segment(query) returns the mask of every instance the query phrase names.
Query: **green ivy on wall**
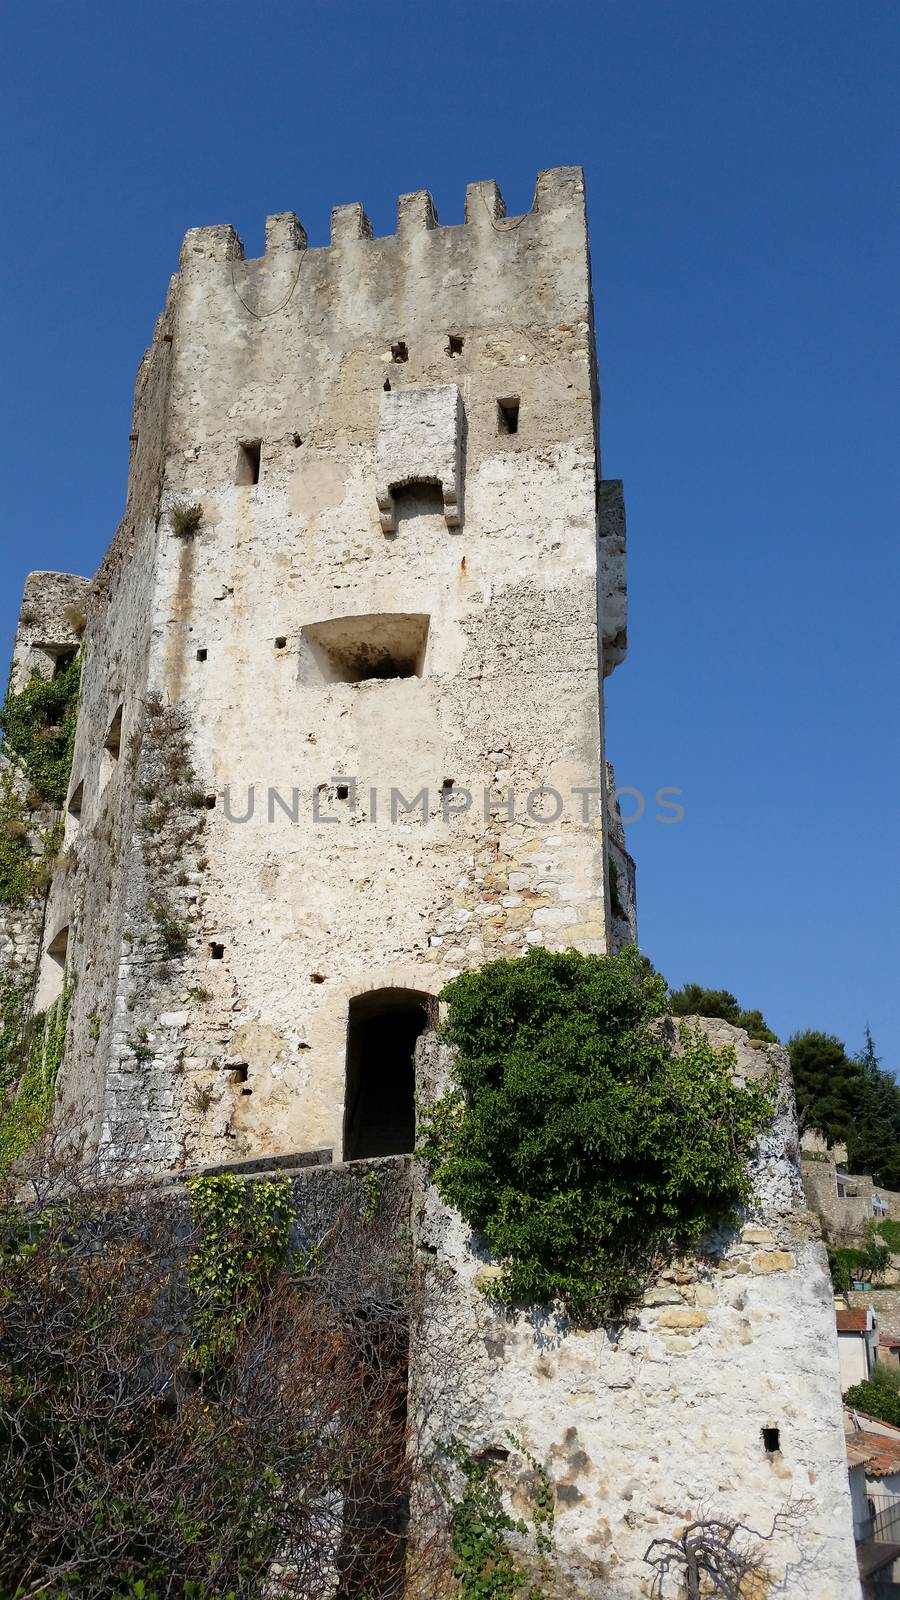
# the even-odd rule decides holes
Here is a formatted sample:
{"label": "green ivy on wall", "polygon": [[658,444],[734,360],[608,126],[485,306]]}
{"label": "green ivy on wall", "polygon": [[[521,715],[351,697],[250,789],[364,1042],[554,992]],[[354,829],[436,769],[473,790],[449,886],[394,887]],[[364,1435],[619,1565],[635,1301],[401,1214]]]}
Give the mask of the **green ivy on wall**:
{"label": "green ivy on wall", "polygon": [[193,1365],[202,1374],[211,1374],[231,1352],[246,1319],[259,1304],[271,1275],[284,1260],[288,1244],[293,1204],[292,1191],[287,1179],[245,1180],[226,1174],[193,1178],[187,1183],[198,1240],[188,1267],[188,1282],[193,1300]]}
{"label": "green ivy on wall", "polygon": [[62,1062],[68,1021],[75,980],[67,975],[60,996],[49,1010],[34,1017],[29,1028],[26,1023],[26,993],[7,979],[0,990],[0,1015],[3,1027],[2,1044],[6,1077],[3,1086],[8,1091],[18,1080],[18,1087],[0,1116],[0,1171],[5,1170],[34,1144],[49,1124],[53,1106],[57,1076]]}
{"label": "green ivy on wall", "polygon": [[756,1135],[772,1116],[771,1098],[762,1086],[733,1083],[734,1051],[715,1051],[702,1033],[682,1028],[679,1051],[668,1041],[658,1021],[666,1012],[666,985],[632,946],[614,957],[534,950],[521,959],[497,961],[454,979],[442,992],[450,1013],[443,1036],[456,1047],[455,1083],[434,1105],[423,1109],[420,1151],[442,1196],[488,1241],[504,1269],[487,1291],[506,1304],[561,1302],[573,1316],[589,1321],[622,1314],[665,1260],[689,1250],[749,1194],[746,1164]]}
{"label": "green ivy on wall", "polygon": [[[493,1462],[476,1456],[457,1438],[444,1445],[443,1452],[462,1477],[462,1493],[453,1501],[444,1474],[436,1472],[436,1480],[450,1503],[450,1527],[454,1577],[459,1600],[515,1600],[524,1595],[529,1600],[545,1600],[544,1584],[533,1582],[536,1566],[545,1580],[548,1576],[547,1557],[553,1552],[554,1498],[552,1485],[544,1469],[512,1433],[506,1432],[511,1444],[524,1455],[532,1470],[532,1529],[523,1517],[514,1519],[505,1510]],[[529,1553],[526,1541],[531,1535],[536,1558]],[[510,1533],[520,1536],[515,1548],[508,1539]]]}
{"label": "green ivy on wall", "polygon": [[81,657],[77,657],[54,678],[48,679],[35,670],[26,685],[19,691],[14,690],[12,676],[5,701],[0,713],[0,725],[4,738],[4,747],[18,759],[38,793],[46,802],[62,807],[68,790],[77,717],[81,670]]}

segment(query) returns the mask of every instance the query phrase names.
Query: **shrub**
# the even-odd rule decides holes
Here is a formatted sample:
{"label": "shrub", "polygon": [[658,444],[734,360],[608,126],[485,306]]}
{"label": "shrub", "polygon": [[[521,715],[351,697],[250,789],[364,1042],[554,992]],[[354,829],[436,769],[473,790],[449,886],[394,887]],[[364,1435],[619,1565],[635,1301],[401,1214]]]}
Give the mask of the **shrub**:
{"label": "shrub", "polygon": [[760,1086],[737,1087],[732,1083],[733,1051],[714,1051],[704,1036],[683,1029],[677,1054],[654,1023],[666,1010],[666,985],[633,947],[614,957],[532,951],[522,959],[495,962],[454,979],[442,993],[450,1012],[444,1036],[457,1048],[454,1086],[423,1113],[421,1150],[440,1192],[489,1243],[504,1267],[491,1291],[504,1301],[561,1302],[574,1314],[591,1319],[616,1314],[637,1297],[652,1271],[673,1254],[687,1250],[749,1194],[745,1163],[757,1132],[772,1114],[771,1102]]}
{"label": "shrub", "polygon": [[[408,1294],[394,1262],[409,1193],[397,1188],[372,1227],[359,1223],[360,1195],[329,1206],[325,1223],[315,1206],[296,1223],[321,1242],[321,1263],[298,1274],[284,1258],[285,1229],[279,1217],[267,1231],[265,1193],[258,1207],[248,1183],[236,1217],[241,1239],[258,1247],[264,1275],[218,1230],[228,1206],[192,1219],[181,1199],[138,1184],[98,1189],[96,1169],[74,1165],[61,1146],[54,1163],[35,1158],[27,1178],[41,1202],[22,1208],[22,1183],[0,1187],[0,1594],[54,1600],[228,1600],[265,1600],[281,1590],[276,1565],[288,1576],[283,1592],[307,1600],[335,1593],[398,1600],[404,1592],[433,1593],[435,1587],[420,1571],[405,1590],[403,1525],[410,1478],[403,1408]],[[214,1373],[207,1377],[192,1358],[206,1331],[205,1314],[223,1314],[234,1336],[218,1347]],[[209,1255],[224,1246],[219,1266]],[[244,1321],[231,1319],[240,1301]]]}
{"label": "shrub", "polygon": [[853,1386],[844,1393],[844,1404],[892,1425],[900,1427],[900,1393],[888,1369],[876,1363],[868,1380]]}
{"label": "shrub", "polygon": [[202,505],[198,502],[189,502],[185,500],[178,500],[170,507],[169,516],[173,534],[178,537],[185,538],[192,537],[198,532],[202,522],[203,514]]}

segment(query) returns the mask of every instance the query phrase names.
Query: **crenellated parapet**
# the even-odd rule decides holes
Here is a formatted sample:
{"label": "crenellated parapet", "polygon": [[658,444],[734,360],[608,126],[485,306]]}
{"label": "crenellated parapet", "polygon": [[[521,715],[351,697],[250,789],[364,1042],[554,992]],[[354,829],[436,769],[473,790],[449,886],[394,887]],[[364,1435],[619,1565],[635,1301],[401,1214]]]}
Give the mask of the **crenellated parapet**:
{"label": "crenellated parapet", "polygon": [[[494,180],[477,181],[466,186],[463,227],[472,241],[487,229],[510,234],[522,227],[537,232],[553,216],[558,224],[567,217],[584,225],[585,207],[584,175],[580,166],[547,169],[538,174],[531,211],[509,218],[502,193]],[[330,249],[364,241],[377,248],[391,238],[407,242],[423,234],[458,235],[459,225],[440,225],[434,199],[427,189],[398,196],[396,235],[377,237],[362,204],[354,202],[332,208]],[[195,270],[205,262],[244,261],[243,243],[233,227],[221,224],[190,229],[185,236],[181,253],[181,269]],[[266,218],[265,255],[308,249],[307,231],[292,211]]]}

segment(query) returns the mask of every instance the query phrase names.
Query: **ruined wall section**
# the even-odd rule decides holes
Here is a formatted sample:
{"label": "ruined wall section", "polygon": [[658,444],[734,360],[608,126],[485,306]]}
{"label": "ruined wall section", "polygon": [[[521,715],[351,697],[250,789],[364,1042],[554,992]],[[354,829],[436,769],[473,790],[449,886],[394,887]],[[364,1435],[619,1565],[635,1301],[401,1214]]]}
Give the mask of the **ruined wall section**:
{"label": "ruined wall section", "polygon": [[67,809],[65,843],[76,867],[52,889],[54,920],[70,924],[72,958],[77,981],[73,999],[68,1050],[58,1084],[59,1117],[80,1125],[92,1146],[100,1140],[105,1099],[115,1094],[116,1060],[132,1027],[121,976],[132,960],[131,946],[145,931],[143,911],[134,914],[135,928],[129,928],[129,896],[140,891],[141,838],[136,825],[136,804],[141,782],[160,496],[167,454],[167,416],[172,344],[172,293],[154,331],[153,342],[142,361],[136,380],[125,514],[93,583],[85,635],[81,699]]}
{"label": "ruined wall section", "polygon": [[[48,918],[51,867],[58,856],[56,834],[59,815],[57,808],[39,796],[19,756],[5,748],[0,753],[0,824],[10,839],[23,837],[35,867],[43,863],[35,893],[23,903],[0,903],[0,978],[36,992]],[[71,574],[33,572],[26,578],[15,638],[9,683],[11,692],[20,692],[35,672],[51,679],[59,663],[75,656],[79,649],[84,628],[89,587],[88,580]]]}
{"label": "ruined wall section", "polygon": [[[850,1600],[860,1594],[850,1512],[833,1302],[825,1252],[816,1220],[806,1209],[798,1170],[796,1118],[788,1057],[781,1047],[756,1047],[744,1032],[718,1020],[686,1019],[700,1025],[716,1047],[735,1046],[737,1081],[756,1081],[777,1073],[778,1109],[773,1127],[760,1138],[751,1166],[753,1196],[739,1224],[712,1237],[703,1256],[665,1268],[630,1321],[614,1328],[584,1332],[547,1310],[511,1316],[493,1309],[478,1287],[496,1270],[488,1250],[425,1183],[414,1211],[422,1259],[437,1265],[449,1370],[466,1372],[466,1385],[429,1397],[427,1425],[436,1439],[461,1436],[473,1454],[501,1460],[508,1449],[507,1429],[524,1442],[553,1480],[556,1504],[555,1536],[564,1592],[605,1600],[633,1600],[650,1592],[650,1573],[642,1558],[652,1538],[676,1536],[693,1517],[724,1515],[768,1535],[777,1516],[791,1510],[763,1547],[774,1592],[811,1600]],[[441,1085],[452,1070],[452,1053],[431,1034],[420,1040],[417,1053],[420,1084]],[[515,1516],[526,1502],[513,1455],[500,1475]],[[762,1429],[777,1429],[777,1449],[768,1451]]]}
{"label": "ruined wall section", "polygon": [[[146,1008],[146,1061],[120,1054],[108,1098],[108,1140],[118,1148],[142,1121],[154,1130],[154,1161],[176,1147],[189,1162],[273,1150],[341,1147],[347,1014],[350,997],[389,984],[434,994],[455,971],[538,944],[598,951],[608,947],[598,607],[595,381],[583,182],[578,168],[541,174],[532,213],[507,219],[495,184],[470,186],[464,225],[439,227],[428,195],[402,197],[397,235],[374,240],[360,206],[337,209],[329,248],[310,250],[294,217],[269,218],[265,257],[247,262],[231,228],[189,232],[172,307],[173,371],[160,544],[150,635],[149,688],[179,712],[197,771],[212,796],[201,861],[185,861],[192,931],[181,996]],[[335,619],[428,619],[421,675],[348,683],[323,670],[307,631]],[[380,448],[392,397],[415,390],[411,411],[426,478],[458,461],[459,483],[416,482]],[[195,536],[178,538],[171,512],[177,501],[203,507]],[[410,798],[427,789],[426,806],[390,816],[391,788]],[[529,792],[554,787],[566,796],[565,815],[555,817],[552,796],[524,808]],[[451,401],[458,431],[450,445],[432,437]],[[135,987],[126,960],[116,1002],[120,1012]],[[591,815],[569,796],[576,788],[592,789]],[[173,1061],[180,1081],[162,1088]]]}

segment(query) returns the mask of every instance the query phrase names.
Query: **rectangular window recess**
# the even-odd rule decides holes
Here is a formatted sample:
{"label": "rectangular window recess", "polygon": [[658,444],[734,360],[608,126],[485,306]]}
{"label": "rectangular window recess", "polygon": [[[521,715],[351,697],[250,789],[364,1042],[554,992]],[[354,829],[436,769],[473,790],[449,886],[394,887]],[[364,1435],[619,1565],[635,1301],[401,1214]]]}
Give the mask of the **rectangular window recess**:
{"label": "rectangular window recess", "polygon": [[464,347],[464,336],[451,333],[448,336],[447,353],[451,356],[455,357],[461,355]]}
{"label": "rectangular window recess", "polygon": [[241,1063],[237,1064],[227,1064],[225,1070],[228,1074],[232,1082],[240,1084],[246,1083],[249,1075],[249,1067],[247,1063]]}
{"label": "rectangular window recess", "polygon": [[301,676],[308,683],[359,683],[364,681],[419,677],[423,674],[430,619],[427,614],[384,613],[341,617],[308,625],[301,629]]}
{"label": "rectangular window recess", "polygon": [[225,948],[223,943],[211,941],[209,946],[210,952],[210,958],[214,960],[220,960],[224,958],[224,952]]}
{"label": "rectangular window recess", "polygon": [[241,442],[238,447],[238,458],[235,482],[239,485],[257,485],[260,478],[261,440]]}
{"label": "rectangular window recess", "polygon": [[518,432],[519,414],[519,397],[508,397],[498,400],[497,404],[498,416],[498,431],[503,434],[514,434]]}
{"label": "rectangular window recess", "polygon": [[67,809],[69,814],[74,817],[80,817],[82,812],[84,795],[84,782],[82,779],[72,793],[67,805]]}
{"label": "rectangular window recess", "polygon": [[117,761],[120,757],[122,732],[123,706],[119,705],[113,717],[104,743],[104,749],[113,760]]}
{"label": "rectangular window recess", "polygon": [[206,647],[197,648],[196,659],[200,662],[205,662],[208,658],[208,651]]}
{"label": "rectangular window recess", "polygon": [[55,679],[62,675],[74,661],[77,653],[75,649],[65,649],[55,653],[53,669],[53,678]]}

